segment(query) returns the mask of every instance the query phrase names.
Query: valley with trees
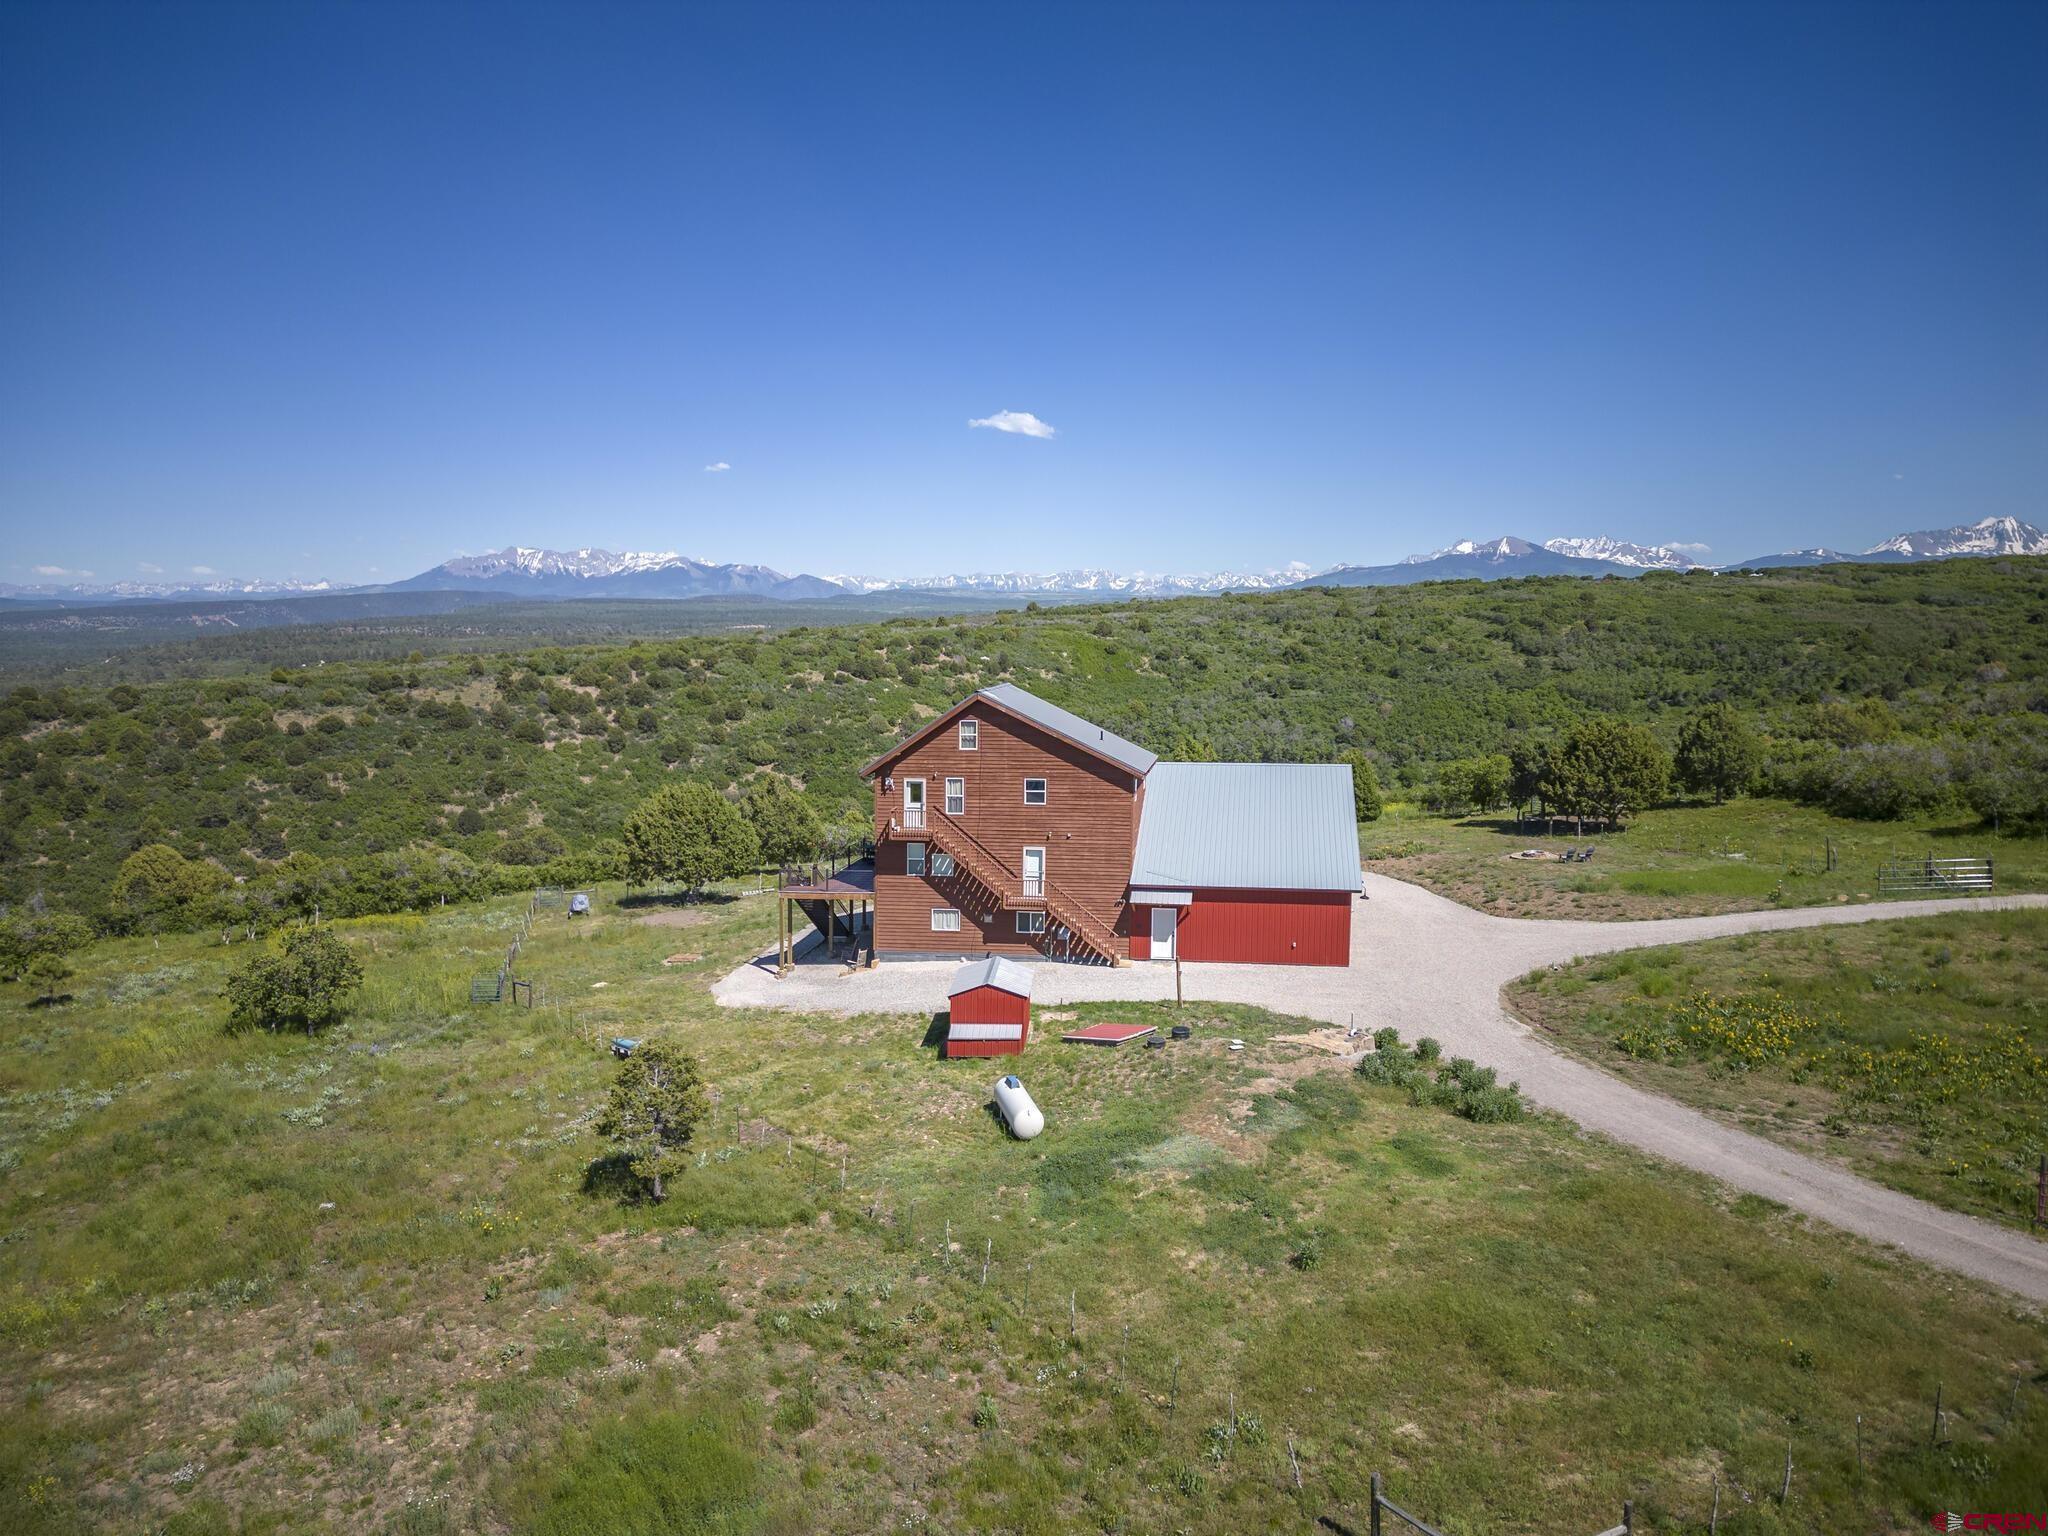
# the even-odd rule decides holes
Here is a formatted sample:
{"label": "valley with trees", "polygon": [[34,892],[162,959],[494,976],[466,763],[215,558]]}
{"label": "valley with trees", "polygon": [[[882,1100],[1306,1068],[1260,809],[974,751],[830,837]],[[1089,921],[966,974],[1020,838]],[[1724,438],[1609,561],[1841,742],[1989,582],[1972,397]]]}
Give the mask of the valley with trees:
{"label": "valley with trees", "polygon": [[[1074,1004],[1068,1017],[1191,1029],[1162,1053],[1033,1045],[1028,1071],[1053,1128],[1026,1147],[993,1134],[978,1065],[942,1059],[929,1019],[719,1007],[710,988],[773,937],[757,871],[858,845],[870,808],[858,765],[976,686],[1014,680],[1175,757],[1348,761],[1365,865],[1503,916],[1620,918],[1863,902],[1882,859],[1953,848],[1996,859],[1999,890],[2045,890],[2043,560],[1891,568],[1318,590],[324,663],[298,632],[285,662],[102,684],[14,679],[6,696],[0,1090],[0,1526],[37,1536],[113,1531],[549,1536],[792,1531],[1365,1528],[1371,1472],[1453,1532],[1601,1528],[1631,1499],[1638,1529],[1752,1535],[1846,1524],[1901,1529],[1929,1507],[2026,1507],[2048,1495],[2048,1329],[2033,1309],[1528,1109],[1493,1067],[1382,1028],[1353,1072],[1317,1021],[1233,1003]],[[2041,915],[2023,911],[1723,940],[1590,960],[1526,978],[1509,1000],[1564,1050],[1937,1204],[2024,1229],[2027,1157],[2042,1114]],[[472,1000],[509,950],[539,992],[515,1003]],[[593,893],[589,917],[535,895],[563,885]],[[1990,1094],[1999,1112],[1952,1125],[1949,1106]]]}

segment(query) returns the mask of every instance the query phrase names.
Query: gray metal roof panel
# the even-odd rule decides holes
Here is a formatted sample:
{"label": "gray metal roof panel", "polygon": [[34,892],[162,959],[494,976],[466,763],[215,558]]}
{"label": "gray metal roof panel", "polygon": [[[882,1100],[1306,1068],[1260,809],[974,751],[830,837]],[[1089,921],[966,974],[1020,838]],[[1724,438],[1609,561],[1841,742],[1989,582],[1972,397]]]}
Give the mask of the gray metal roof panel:
{"label": "gray metal roof panel", "polygon": [[1117,763],[1140,776],[1147,775],[1159,760],[1156,755],[1112,732],[1009,683],[1001,683],[979,690],[977,696],[985,698],[1014,714]]}
{"label": "gray metal roof panel", "polygon": [[1159,762],[1148,775],[1130,885],[1138,887],[1359,891],[1361,879],[1351,771],[1348,764],[1255,764]]}
{"label": "gray metal roof panel", "polygon": [[1031,971],[1020,963],[1001,957],[990,957],[962,965],[956,973],[949,988],[949,997],[985,985],[991,985],[1027,999],[1031,998],[1033,977]]}

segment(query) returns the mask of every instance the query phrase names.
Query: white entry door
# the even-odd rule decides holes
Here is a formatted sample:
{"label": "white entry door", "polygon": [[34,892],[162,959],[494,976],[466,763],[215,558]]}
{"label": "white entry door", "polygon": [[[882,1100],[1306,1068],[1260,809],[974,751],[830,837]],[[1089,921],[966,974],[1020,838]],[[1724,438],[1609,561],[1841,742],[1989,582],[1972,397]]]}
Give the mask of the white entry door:
{"label": "white entry door", "polygon": [[926,782],[922,779],[905,779],[904,784],[903,824],[906,829],[923,829],[926,823],[925,808]]}
{"label": "white entry door", "polygon": [[1156,906],[1149,909],[1151,934],[1150,946],[1152,958],[1162,960],[1174,958],[1175,935],[1179,909],[1175,907]]}
{"label": "white entry door", "polygon": [[1040,899],[1044,894],[1044,878],[1045,850],[1041,847],[1027,847],[1022,850],[1021,859],[1022,896]]}

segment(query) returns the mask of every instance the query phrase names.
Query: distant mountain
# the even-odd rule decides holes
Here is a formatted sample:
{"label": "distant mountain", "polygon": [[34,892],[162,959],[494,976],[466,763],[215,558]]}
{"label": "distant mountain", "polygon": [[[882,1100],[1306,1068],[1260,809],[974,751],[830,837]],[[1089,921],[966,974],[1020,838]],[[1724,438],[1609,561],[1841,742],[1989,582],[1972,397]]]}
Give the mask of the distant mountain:
{"label": "distant mountain", "polygon": [[344,590],[327,581],[214,579],[201,581],[81,583],[24,585],[0,582],[0,598],[63,606],[96,606],[125,601],[199,601],[236,598],[272,598],[314,595]]}
{"label": "distant mountain", "polygon": [[1300,584],[1313,568],[1296,561],[1282,570],[1259,573],[1168,574],[1136,572],[1128,575],[1099,569],[1075,569],[1049,573],[981,573],[859,583],[859,590],[969,591],[1012,594],[1083,595],[1163,597],[1242,591],[1276,590]]}
{"label": "distant mountain", "polygon": [[1688,570],[1698,568],[1702,565],[1678,547],[1669,545],[1647,546],[1602,536],[1585,538],[1555,538],[1544,541],[1543,547],[1551,552],[1579,559],[1598,560],[1641,570]]}
{"label": "distant mountain", "polygon": [[1859,558],[1872,561],[1911,561],[1969,556],[2048,554],[2048,532],[2015,517],[1987,517],[1977,523],[1901,534],[1872,547]]}
{"label": "distant mountain", "polygon": [[592,548],[564,552],[510,545],[496,553],[455,558],[418,575],[377,589],[386,592],[456,590],[498,592],[509,598],[683,598],[712,595],[747,596],[787,599],[838,595],[847,587],[809,575],[790,576],[763,565],[709,563],[675,553],[613,552]]}
{"label": "distant mountain", "polygon": [[1802,567],[1855,562],[1859,557],[1853,554],[1825,547],[1815,547],[1767,556],[1754,557],[1722,568],[1737,570]]}
{"label": "distant mountain", "polygon": [[1642,568],[1607,559],[1585,558],[1557,551],[1518,537],[1504,536],[1488,541],[1463,540],[1427,555],[1413,556],[1390,566],[1341,566],[1297,582],[1297,586],[1355,586],[1400,585],[1431,581],[1558,575],[1588,576],[1641,574]]}
{"label": "distant mountain", "polygon": [[1973,524],[1960,524],[1949,528],[1905,533],[1883,541],[1859,555],[1823,547],[1757,557],[1737,563],[1729,569],[1763,569],[1837,563],[1906,563],[1949,558],[2048,554],[2048,532],[2019,519],[2008,517],[1988,517]]}

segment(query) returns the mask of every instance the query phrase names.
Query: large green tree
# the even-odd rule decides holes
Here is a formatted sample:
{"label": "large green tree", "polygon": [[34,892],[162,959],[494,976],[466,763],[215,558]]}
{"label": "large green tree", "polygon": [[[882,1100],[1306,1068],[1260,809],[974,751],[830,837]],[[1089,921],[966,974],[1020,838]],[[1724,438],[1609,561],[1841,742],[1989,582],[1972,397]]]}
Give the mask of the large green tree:
{"label": "large green tree", "polygon": [[1375,766],[1371,758],[1362,752],[1351,752],[1339,759],[1351,767],[1356,818],[1360,822],[1377,821],[1383,812],[1383,797]]}
{"label": "large green tree", "polygon": [[1558,814],[1577,818],[1596,817],[1617,826],[1635,811],[1654,803],[1664,794],[1670,775],[1670,760],[1647,727],[1601,716],[1580,722],[1567,731],[1550,752],[1540,790],[1548,809]]}
{"label": "large green tree", "polygon": [[230,1006],[230,1028],[304,1028],[309,1034],[342,1019],[363,978],[362,968],[347,944],[325,928],[303,927],[284,934],[278,952],[262,954],[230,975],[222,992]]}
{"label": "large green tree", "polygon": [[665,1180],[687,1167],[687,1151],[697,1125],[708,1111],[708,1096],[693,1058],[671,1045],[652,1040],[639,1043],[621,1066],[595,1129],[628,1159],[633,1174],[647,1182],[657,1203],[666,1197]]}
{"label": "large green tree", "polygon": [[626,819],[621,830],[628,878],[640,882],[669,880],[694,891],[713,881],[736,877],[757,867],[760,857],[759,840],[738,809],[718,792],[700,783],[667,784],[645,800]]}
{"label": "large green tree", "polygon": [[148,925],[161,921],[180,921],[190,908],[229,885],[229,879],[220,869],[202,860],[190,859],[168,844],[152,843],[131,853],[118,869],[110,891],[111,906],[119,919],[132,924]]}
{"label": "large green tree", "polygon": [[1752,789],[1762,768],[1762,745],[1744,715],[1728,702],[1713,702],[1700,707],[1683,722],[1679,731],[1674,764],[1676,781],[1689,792],[1711,795],[1717,804]]}
{"label": "large green tree", "polygon": [[805,796],[781,777],[765,774],[750,780],[742,799],[742,812],[757,838],[760,859],[771,864],[795,863],[817,857],[824,839],[821,821]]}
{"label": "large green tree", "polygon": [[94,931],[86,921],[71,914],[30,910],[0,917],[0,979],[11,979],[23,975],[30,963],[44,955],[65,955],[91,941]]}

